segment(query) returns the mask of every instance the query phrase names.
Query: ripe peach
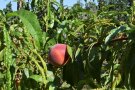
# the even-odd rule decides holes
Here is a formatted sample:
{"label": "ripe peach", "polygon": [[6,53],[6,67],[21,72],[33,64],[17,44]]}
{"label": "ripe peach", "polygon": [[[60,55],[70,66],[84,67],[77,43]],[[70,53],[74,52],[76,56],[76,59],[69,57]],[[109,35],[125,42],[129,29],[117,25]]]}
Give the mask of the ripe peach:
{"label": "ripe peach", "polygon": [[48,59],[51,64],[55,66],[63,66],[67,63],[69,59],[69,55],[67,51],[67,45],[65,44],[58,44],[54,45],[50,50],[49,53],[49,59]]}

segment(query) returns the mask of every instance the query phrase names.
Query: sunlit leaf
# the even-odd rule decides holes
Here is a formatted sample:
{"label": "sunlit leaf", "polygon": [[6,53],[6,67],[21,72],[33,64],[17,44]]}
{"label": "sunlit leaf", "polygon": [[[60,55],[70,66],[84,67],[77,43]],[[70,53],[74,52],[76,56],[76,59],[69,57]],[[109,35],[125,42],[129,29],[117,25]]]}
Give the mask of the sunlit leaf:
{"label": "sunlit leaf", "polygon": [[24,70],[24,72],[27,78],[29,78],[29,71],[26,67]]}
{"label": "sunlit leaf", "polygon": [[4,60],[3,59],[4,54],[4,50],[1,50],[0,53],[0,61]]}
{"label": "sunlit leaf", "polygon": [[38,82],[43,82],[42,76],[38,75],[31,75],[29,78],[33,79]]}
{"label": "sunlit leaf", "polygon": [[79,47],[76,52],[75,57],[77,57],[81,50]]}
{"label": "sunlit leaf", "polygon": [[72,60],[73,60],[73,55],[72,46],[71,48],[68,44],[67,46],[67,50]]}
{"label": "sunlit leaf", "polygon": [[114,29],[110,31],[110,33],[105,39],[105,44],[108,44],[110,40],[111,41],[114,37],[115,36],[120,32],[125,30],[127,28],[125,26],[121,26],[119,27]]}
{"label": "sunlit leaf", "polygon": [[55,78],[53,72],[51,71],[47,71],[47,79],[49,82],[53,82]]}
{"label": "sunlit leaf", "polygon": [[63,88],[69,88],[71,85],[66,82],[63,82],[61,86],[61,88],[65,89]]}
{"label": "sunlit leaf", "polygon": [[41,28],[37,19],[36,15],[29,11],[24,10],[20,10],[12,13],[7,14],[7,17],[16,16],[18,16],[21,20],[27,29],[30,34],[31,34],[35,41],[36,47],[38,49],[40,49],[42,44],[42,33]]}
{"label": "sunlit leaf", "polygon": [[49,90],[55,90],[55,86],[51,85],[49,86]]}

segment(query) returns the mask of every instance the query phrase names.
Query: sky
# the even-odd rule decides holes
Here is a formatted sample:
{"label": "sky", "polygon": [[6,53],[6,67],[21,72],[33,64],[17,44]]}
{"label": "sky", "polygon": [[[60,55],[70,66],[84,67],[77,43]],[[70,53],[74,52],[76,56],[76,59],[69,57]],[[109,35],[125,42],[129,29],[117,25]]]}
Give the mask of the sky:
{"label": "sky", "polygon": [[[16,0],[0,0],[0,10],[1,10],[6,7],[6,4],[11,1],[12,5],[12,9],[15,11],[17,7],[17,5],[15,1]],[[73,6],[78,0],[64,0],[64,5],[71,6]],[[84,2],[84,0],[80,0],[83,4]],[[61,0],[56,0],[59,2]],[[86,0],[89,1],[91,0]],[[24,0],[26,1],[28,0]]]}

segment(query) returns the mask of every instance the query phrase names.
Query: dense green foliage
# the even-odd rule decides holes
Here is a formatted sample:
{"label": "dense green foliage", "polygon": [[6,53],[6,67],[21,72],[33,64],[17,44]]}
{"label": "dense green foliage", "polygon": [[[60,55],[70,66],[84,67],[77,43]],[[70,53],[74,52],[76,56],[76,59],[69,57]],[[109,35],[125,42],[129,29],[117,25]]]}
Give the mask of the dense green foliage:
{"label": "dense green foliage", "polygon": [[[11,3],[7,4],[6,8],[0,11],[0,90],[53,90],[58,89],[78,90],[85,89],[83,90],[98,89],[113,89],[111,90],[120,89],[135,89],[135,49],[135,2],[132,0],[98,0],[98,5],[96,5],[92,2],[88,2],[87,0],[83,0],[86,2],[84,7],[79,1],[71,7],[67,7],[63,5],[63,0],[60,0],[60,4],[55,0],[32,0],[28,2],[22,2],[22,0],[18,0],[18,10],[14,12],[11,8]],[[48,56],[49,48],[58,43],[61,43],[69,45],[68,52],[71,58],[70,62],[64,66],[59,68],[52,65],[48,63]]]}

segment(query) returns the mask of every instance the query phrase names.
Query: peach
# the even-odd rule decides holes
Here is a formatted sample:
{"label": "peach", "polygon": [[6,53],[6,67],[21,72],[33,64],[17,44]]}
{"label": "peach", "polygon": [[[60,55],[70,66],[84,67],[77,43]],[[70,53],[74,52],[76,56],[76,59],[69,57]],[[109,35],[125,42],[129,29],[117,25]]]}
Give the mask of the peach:
{"label": "peach", "polygon": [[59,66],[57,67],[62,66],[63,66],[67,63],[69,59],[69,55],[67,51],[67,45],[65,44],[57,44],[55,45],[50,49],[49,54],[49,59],[48,59],[51,64],[55,66]]}

